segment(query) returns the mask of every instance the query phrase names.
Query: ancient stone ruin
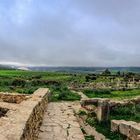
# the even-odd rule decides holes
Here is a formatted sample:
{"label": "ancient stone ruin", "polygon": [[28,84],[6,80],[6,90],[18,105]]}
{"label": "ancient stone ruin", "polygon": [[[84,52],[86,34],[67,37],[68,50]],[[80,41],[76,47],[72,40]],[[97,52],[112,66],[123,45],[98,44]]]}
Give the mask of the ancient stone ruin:
{"label": "ancient stone ruin", "polygon": [[[83,128],[87,135],[93,135],[95,139],[100,140],[104,140],[107,138],[99,132],[97,132],[95,128],[84,124],[83,120],[78,116],[79,109],[84,109],[88,111],[94,111],[96,115],[99,122],[107,122],[110,118],[110,113],[113,108],[120,106],[128,106],[140,103],[140,97],[135,98],[130,100],[119,101],[115,101],[107,99],[103,99],[99,98],[89,99],[80,93],[83,99],[80,104],[79,102],[62,102],[58,103],[56,102],[48,104],[48,97],[50,93],[49,89],[44,88],[40,88],[31,95],[25,95],[4,93],[0,93],[0,140],[58,140],[62,139],[67,140],[67,139],[72,140],[85,140],[84,135],[82,132],[81,128]],[[122,120],[111,120],[111,131],[119,133],[125,136],[129,139],[136,140],[140,140],[140,124],[135,122]],[[95,108],[92,108],[94,104]]]}
{"label": "ancient stone ruin", "polygon": [[64,102],[60,103],[54,102],[48,104],[48,97],[50,93],[49,89],[44,88],[40,88],[31,95],[23,95],[17,94],[1,93],[0,96],[0,140],[68,140],[66,139],[73,140],[83,140],[85,139],[83,134],[80,128],[79,122],[78,122],[73,109],[74,107],[78,111],[81,106],[79,102]]}
{"label": "ancient stone ruin", "polygon": [[[88,107],[89,105],[93,105],[97,107],[93,110],[96,113],[97,119],[100,122],[106,122],[108,121],[110,116],[110,112],[113,111],[114,108],[121,107],[129,107],[134,106],[140,104],[140,97],[138,97],[133,99],[120,101],[115,101],[107,99],[96,98],[90,99],[86,99],[81,101],[81,105],[87,110],[89,109]],[[112,132],[116,132],[122,134],[122,135],[127,137],[127,139],[134,140],[140,140],[140,123],[137,123],[133,121],[117,120],[111,120],[111,130]],[[89,112],[91,110],[90,108]]]}
{"label": "ancient stone ruin", "polygon": [[0,121],[0,140],[33,140],[38,136],[39,128],[39,127],[41,124],[43,117],[45,111],[48,103],[48,100],[49,90],[44,88],[40,88],[32,95],[6,94],[1,93],[0,96]]}
{"label": "ancient stone ruin", "polygon": [[111,129],[113,132],[117,132],[122,134],[126,136],[127,136],[128,139],[135,140],[140,140],[140,124],[132,121],[118,120],[112,120],[111,123]]}

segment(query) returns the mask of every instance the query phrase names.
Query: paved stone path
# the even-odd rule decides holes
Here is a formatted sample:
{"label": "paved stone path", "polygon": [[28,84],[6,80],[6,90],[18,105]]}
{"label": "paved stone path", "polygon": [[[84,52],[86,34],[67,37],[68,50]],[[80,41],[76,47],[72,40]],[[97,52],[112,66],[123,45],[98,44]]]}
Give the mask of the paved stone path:
{"label": "paved stone path", "polygon": [[40,129],[40,132],[38,140],[85,140],[85,139],[82,132],[80,128],[80,126],[75,115],[74,114],[73,108],[79,108],[78,105],[78,103],[66,102],[56,103],[50,102],[52,103],[49,103],[48,107],[44,116],[43,124],[42,125]]}

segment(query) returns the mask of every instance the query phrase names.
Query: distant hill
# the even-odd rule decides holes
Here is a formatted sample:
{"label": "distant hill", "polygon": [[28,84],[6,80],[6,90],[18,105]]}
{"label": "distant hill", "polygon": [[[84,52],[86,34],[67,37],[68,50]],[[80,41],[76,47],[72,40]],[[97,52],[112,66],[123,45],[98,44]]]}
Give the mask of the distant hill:
{"label": "distant hill", "polygon": [[13,65],[7,64],[0,64],[0,70],[31,70],[29,69],[27,68],[29,67],[21,66]]}
{"label": "distant hill", "polygon": [[57,72],[72,72],[76,73],[74,72],[91,73],[100,73],[106,69],[107,68],[113,72],[121,71],[122,72],[134,72],[139,73],[140,71],[140,67],[48,67],[44,66],[44,67],[42,66],[38,67],[40,66],[36,66],[32,67],[28,67],[28,69],[38,71],[42,71]]}
{"label": "distant hill", "polygon": [[14,69],[21,70],[25,70],[40,71],[56,72],[63,72],[78,73],[101,73],[107,68],[111,71],[114,72],[119,72],[117,71],[124,72],[131,72],[140,73],[140,67],[56,67],[42,66],[29,66],[29,67],[13,65],[6,65],[0,64],[0,70],[10,70]]}
{"label": "distant hill", "polygon": [[0,70],[10,70],[15,69],[15,67],[10,65],[4,65],[0,64]]}

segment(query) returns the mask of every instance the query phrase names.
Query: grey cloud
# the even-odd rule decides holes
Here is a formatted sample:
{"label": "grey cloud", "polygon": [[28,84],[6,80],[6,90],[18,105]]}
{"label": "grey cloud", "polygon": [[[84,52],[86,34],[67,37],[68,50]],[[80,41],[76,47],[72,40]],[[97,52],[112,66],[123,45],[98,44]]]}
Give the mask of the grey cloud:
{"label": "grey cloud", "polygon": [[[77,66],[130,66],[135,65],[140,66],[138,59],[140,58],[139,47],[140,43],[139,39],[140,31],[139,27],[140,19],[139,20],[140,8],[139,10],[140,2],[137,0],[116,0],[93,0],[73,0],[59,1],[55,0],[53,1],[49,0],[43,1],[45,0],[31,0],[29,4],[27,3],[18,3],[17,5],[17,0],[14,0],[15,4],[8,3],[8,0],[0,7],[4,8],[0,10],[0,18],[3,20],[0,24],[1,33],[0,34],[0,61],[11,61],[29,64],[33,64],[38,65],[42,64],[46,65],[50,65]],[[20,12],[22,18],[21,22],[16,21],[17,18],[15,14],[19,11],[18,4],[23,8]],[[13,11],[13,15],[9,12]],[[6,15],[2,15],[3,12]]]}

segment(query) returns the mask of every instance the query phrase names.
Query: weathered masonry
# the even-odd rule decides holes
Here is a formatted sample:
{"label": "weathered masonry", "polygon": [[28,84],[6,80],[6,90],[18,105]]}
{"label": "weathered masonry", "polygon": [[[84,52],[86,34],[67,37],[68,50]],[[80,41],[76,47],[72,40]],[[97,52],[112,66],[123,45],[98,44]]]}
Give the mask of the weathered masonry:
{"label": "weathered masonry", "polygon": [[16,95],[10,94],[5,94],[1,93],[0,96],[0,140],[34,140],[38,136],[39,130],[39,126],[41,125],[43,118],[44,113],[48,103],[48,99],[49,91],[47,88],[40,88],[31,95],[26,95],[14,94]]}

